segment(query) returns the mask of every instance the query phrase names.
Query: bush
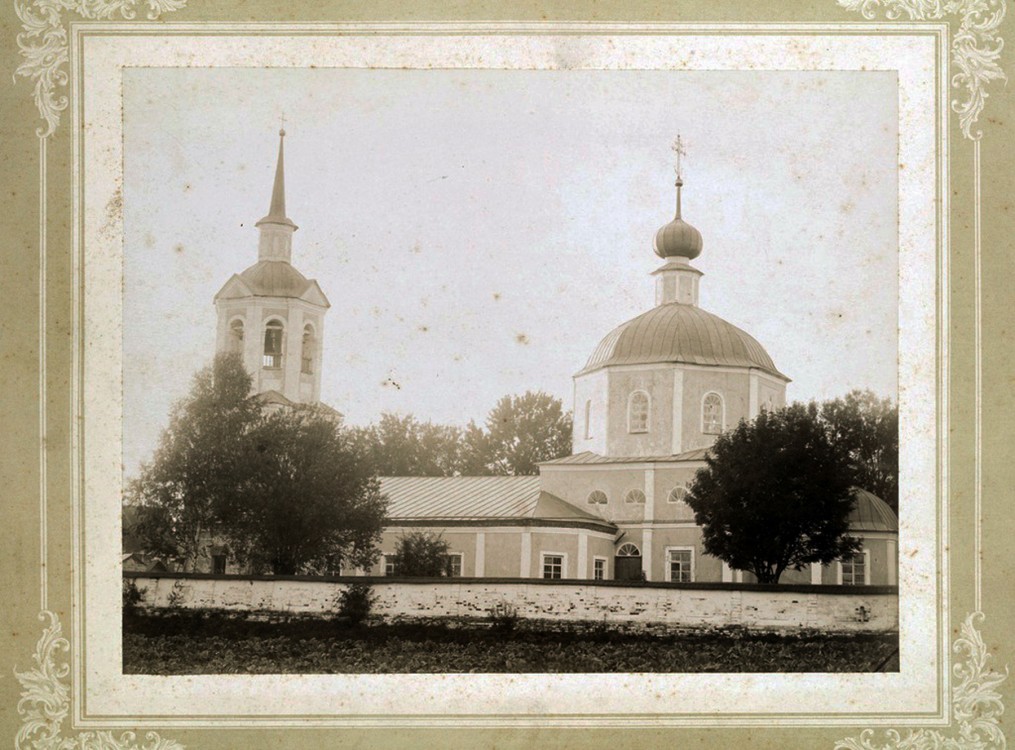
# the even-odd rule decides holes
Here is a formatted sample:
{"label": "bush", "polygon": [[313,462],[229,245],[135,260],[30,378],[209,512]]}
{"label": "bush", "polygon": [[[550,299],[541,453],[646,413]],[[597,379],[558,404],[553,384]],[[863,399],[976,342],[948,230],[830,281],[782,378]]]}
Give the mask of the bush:
{"label": "bush", "polygon": [[136,612],[139,606],[143,602],[148,588],[138,588],[135,580],[131,579],[124,579],[122,587],[122,604],[124,613],[132,613]]}
{"label": "bush", "polygon": [[397,541],[393,562],[395,575],[413,577],[439,577],[449,574],[449,544],[441,534],[427,531],[414,531],[403,534]]}
{"label": "bush", "polygon": [[376,598],[371,585],[366,583],[353,583],[339,593],[337,599],[338,617],[347,618],[352,625],[360,625],[369,615]]}
{"label": "bush", "polygon": [[520,617],[515,606],[506,601],[501,601],[496,604],[490,609],[489,618],[494,629],[506,632],[513,631],[521,618]]}

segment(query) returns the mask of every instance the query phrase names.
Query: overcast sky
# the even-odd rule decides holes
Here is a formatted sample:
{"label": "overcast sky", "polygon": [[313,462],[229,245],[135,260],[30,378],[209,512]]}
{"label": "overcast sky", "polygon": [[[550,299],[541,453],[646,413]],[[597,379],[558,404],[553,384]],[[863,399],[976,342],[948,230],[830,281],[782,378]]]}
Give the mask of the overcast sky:
{"label": "overcast sky", "polygon": [[369,423],[388,410],[448,423],[480,422],[499,397],[532,389],[551,392],[571,407],[571,378],[608,331],[653,306],[654,232],[673,217],[673,139],[679,131],[685,141],[683,214],[703,234],[701,306],[753,334],[790,379],[791,400],[825,399],[862,387],[895,398],[897,349],[897,90],[891,73],[197,69],[133,69],[125,71],[124,464],[130,474],[153,449],[173,401],[186,394],[193,373],[214,355],[216,316],[212,298],[229,277],[257,261],[257,221],[268,209],[281,112],[285,112],[287,208],[296,225],[293,262],[308,278],[316,278],[331,302],[323,338],[322,397],[355,424]]}

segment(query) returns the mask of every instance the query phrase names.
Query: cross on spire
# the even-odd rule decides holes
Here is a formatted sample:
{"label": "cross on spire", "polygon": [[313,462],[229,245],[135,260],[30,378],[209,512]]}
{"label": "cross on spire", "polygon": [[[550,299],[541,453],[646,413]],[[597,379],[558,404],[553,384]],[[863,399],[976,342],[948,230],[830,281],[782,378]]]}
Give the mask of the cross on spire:
{"label": "cross on spire", "polygon": [[673,144],[672,148],[676,155],[675,171],[677,184],[679,185],[682,183],[681,158],[687,154],[683,144],[682,137],[678,134],[676,139]]}

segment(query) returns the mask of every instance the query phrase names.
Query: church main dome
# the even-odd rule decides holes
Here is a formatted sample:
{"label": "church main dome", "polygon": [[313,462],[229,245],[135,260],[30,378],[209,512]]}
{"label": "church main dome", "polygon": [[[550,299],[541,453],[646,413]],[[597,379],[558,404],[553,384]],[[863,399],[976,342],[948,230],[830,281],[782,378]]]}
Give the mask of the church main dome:
{"label": "church main dome", "polygon": [[787,377],[777,370],[770,356],[754,338],[742,330],[715,315],[694,306],[675,302],[660,305],[622,324],[602,339],[585,365],[582,374],[611,365],[674,363],[751,368],[756,368],[788,381]]}

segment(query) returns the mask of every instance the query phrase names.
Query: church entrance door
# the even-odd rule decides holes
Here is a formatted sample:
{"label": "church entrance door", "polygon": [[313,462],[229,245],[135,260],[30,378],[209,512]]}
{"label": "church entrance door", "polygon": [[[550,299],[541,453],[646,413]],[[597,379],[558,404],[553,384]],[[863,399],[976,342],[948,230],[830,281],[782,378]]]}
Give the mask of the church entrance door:
{"label": "church entrance door", "polygon": [[621,546],[616,552],[614,564],[614,576],[615,580],[643,580],[642,569],[642,559],[640,550],[635,545],[627,543]]}

